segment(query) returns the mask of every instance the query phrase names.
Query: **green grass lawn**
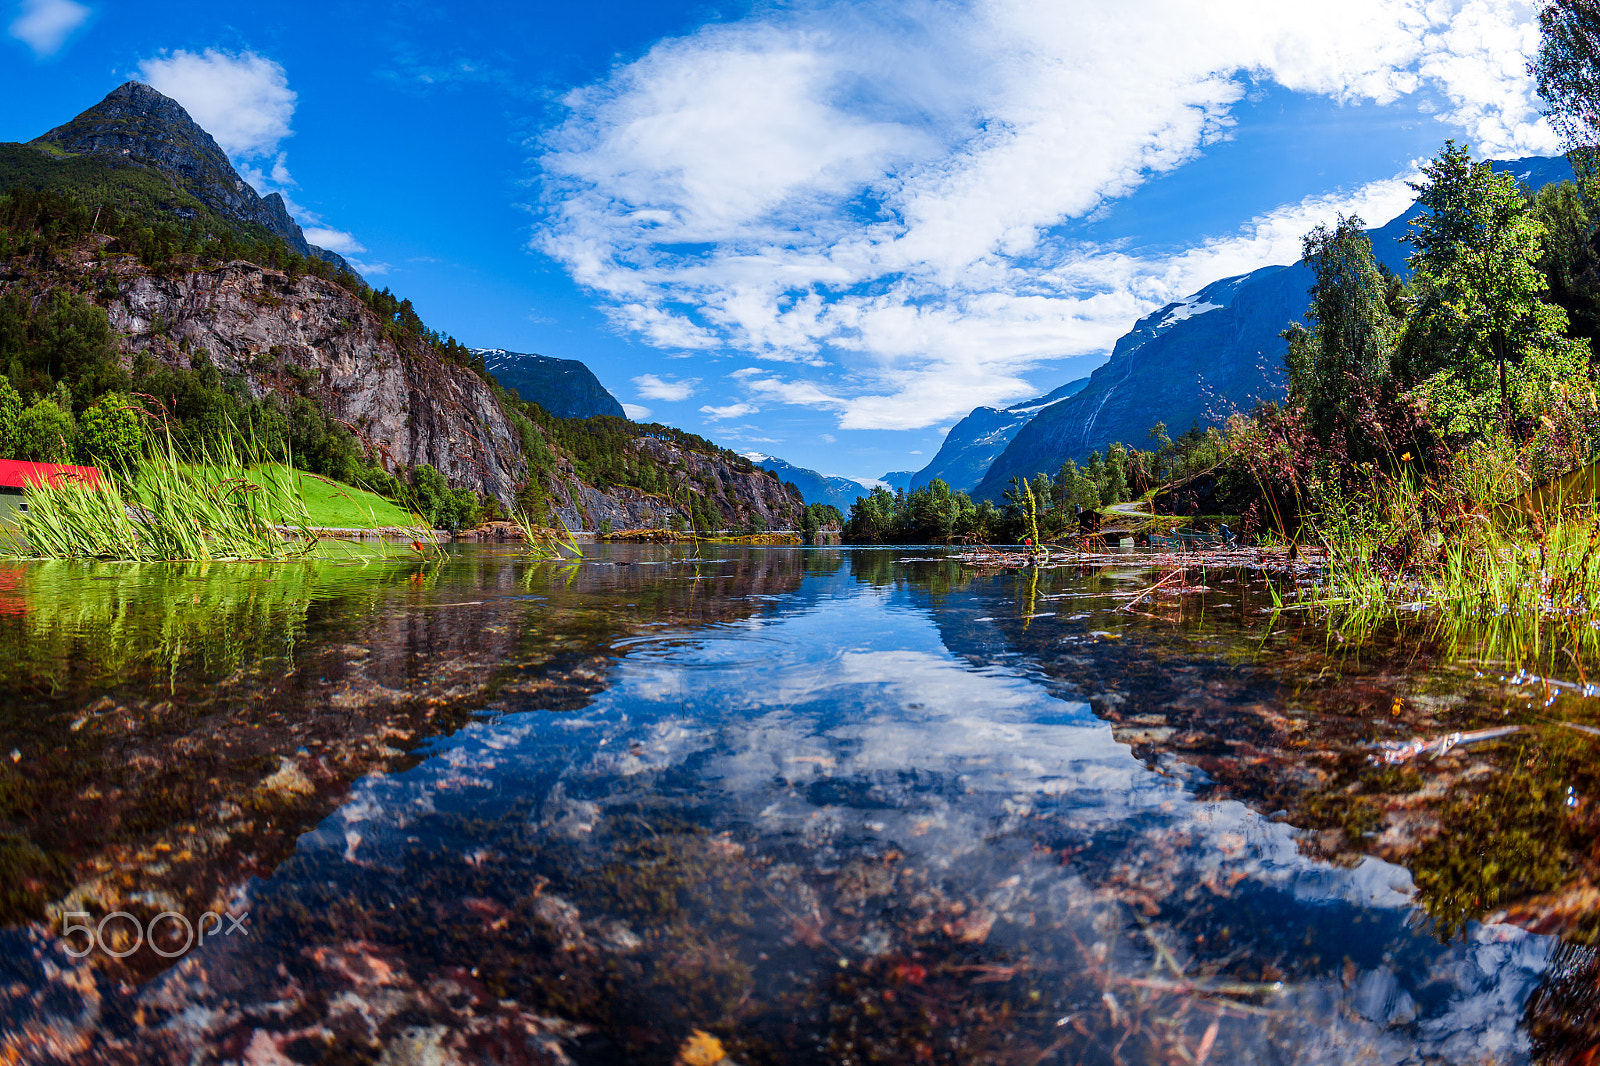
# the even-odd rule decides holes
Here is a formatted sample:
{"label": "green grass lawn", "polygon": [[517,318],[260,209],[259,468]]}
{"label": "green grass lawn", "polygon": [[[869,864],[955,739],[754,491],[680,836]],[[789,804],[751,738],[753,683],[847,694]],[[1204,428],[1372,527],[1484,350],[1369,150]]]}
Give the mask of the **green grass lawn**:
{"label": "green grass lawn", "polygon": [[293,477],[307,509],[312,527],[367,529],[386,527],[407,527],[419,524],[418,520],[407,511],[389,500],[360,488],[292,469],[282,464],[269,463],[251,466],[252,475],[280,483],[286,478]]}
{"label": "green grass lawn", "polygon": [[264,464],[256,468],[266,477],[282,478],[288,476],[296,478],[313,526],[320,527],[365,529],[394,526],[407,527],[419,524],[415,516],[389,500],[359,488],[290,469],[280,464]]}

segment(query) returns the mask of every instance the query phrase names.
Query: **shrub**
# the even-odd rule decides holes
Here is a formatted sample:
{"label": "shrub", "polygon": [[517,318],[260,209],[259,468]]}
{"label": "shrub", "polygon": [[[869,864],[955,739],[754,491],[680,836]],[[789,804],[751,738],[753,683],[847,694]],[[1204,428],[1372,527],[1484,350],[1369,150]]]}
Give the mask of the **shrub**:
{"label": "shrub", "polygon": [[130,466],[140,453],[143,439],[140,415],[131,398],[121,393],[109,392],[84,412],[80,419],[77,442],[80,459],[84,462],[121,468]]}
{"label": "shrub", "polygon": [[12,386],[7,378],[0,376],[0,458],[10,458],[17,453],[19,441],[19,423],[22,412],[22,404],[20,396]]}
{"label": "shrub", "polygon": [[45,462],[66,462],[72,455],[71,441],[74,434],[72,421],[56,402],[48,398],[42,398],[21,412],[17,425],[17,456],[22,459]]}

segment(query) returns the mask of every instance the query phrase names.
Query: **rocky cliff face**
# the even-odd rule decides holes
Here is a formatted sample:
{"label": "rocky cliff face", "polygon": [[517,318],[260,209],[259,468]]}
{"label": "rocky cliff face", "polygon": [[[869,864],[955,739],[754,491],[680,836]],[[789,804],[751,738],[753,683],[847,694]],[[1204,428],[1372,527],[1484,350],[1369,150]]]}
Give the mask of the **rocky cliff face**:
{"label": "rocky cliff face", "polygon": [[342,256],[309,244],[277,192],[263,198],[237,175],[220,146],[177,102],[143,83],[129,81],[115,89],[98,104],[36,139],[72,153],[102,155],[144,164],[158,170],[177,186],[229,219],[260,226],[281,239],[300,255],[317,257],[345,269],[351,269]]}
{"label": "rocky cliff face", "polygon": [[[173,367],[188,369],[202,350],[226,377],[238,376],[252,395],[305,396],[348,427],[395,473],[426,462],[441,471],[453,488],[469,488],[509,505],[529,475],[518,432],[488,383],[468,368],[444,360],[421,342],[399,343],[385,334],[382,322],[359,299],[337,284],[312,276],[291,276],[243,261],[161,275],[116,252],[110,237],[93,237],[43,271],[30,263],[0,263],[0,293],[20,292],[37,301],[56,288],[97,297],[119,337],[127,366],[141,353]],[[686,474],[686,487],[676,502],[629,487],[600,489],[581,480],[570,461],[562,459],[542,483],[556,515],[574,529],[665,527],[693,493],[726,529],[757,519],[771,528],[799,528],[802,503],[764,470],[743,471],[719,456],[699,454],[653,438],[635,438],[626,444]]]}
{"label": "rocky cliff face", "polygon": [[204,349],[223,373],[241,375],[254,395],[305,393],[327,413],[343,421],[392,467],[432,464],[452,483],[509,501],[527,474],[516,432],[485,382],[466,368],[443,362],[424,344],[399,345],[384,336],[378,318],[344,288],[312,276],[294,278],[242,261],[174,276],[155,275],[128,259],[113,256],[105,269],[114,277],[117,295],[107,303],[107,313],[129,356],[143,351],[168,364],[186,368],[196,351]]}
{"label": "rocky cliff face", "polygon": [[[423,344],[399,344],[384,335],[379,319],[344,288],[313,276],[292,277],[242,261],[168,276],[151,273],[129,257],[97,254],[108,238],[91,240],[47,277],[0,269],[0,291],[17,290],[39,295],[58,286],[84,289],[91,274],[105,305],[129,363],[140,352],[174,367],[187,368],[202,350],[225,376],[238,375],[253,395],[304,395],[345,424],[394,471],[425,463],[439,469],[453,487],[466,487],[509,504],[529,475],[517,431],[486,382],[467,368],[443,361]],[[775,529],[799,528],[803,504],[763,470],[741,471],[719,457],[690,452],[658,439],[638,438],[627,445],[687,474],[687,487],[729,528],[755,518]],[[629,487],[597,488],[582,481],[565,460],[544,481],[554,514],[575,529],[665,527],[683,510],[679,503]]]}
{"label": "rocky cliff face", "polygon": [[[790,494],[779,480],[760,468],[749,471],[739,470],[718,458],[688,451],[670,443],[652,438],[637,438],[630,446],[669,466],[679,469],[686,477],[685,492],[694,494],[717,515],[718,528],[728,529],[755,518],[772,530],[798,530],[802,524],[804,503]],[[680,501],[622,486],[602,491],[580,481],[567,466],[560,477],[550,484],[553,513],[571,529],[597,530],[602,522],[609,522],[614,529],[667,528],[683,510]]]}

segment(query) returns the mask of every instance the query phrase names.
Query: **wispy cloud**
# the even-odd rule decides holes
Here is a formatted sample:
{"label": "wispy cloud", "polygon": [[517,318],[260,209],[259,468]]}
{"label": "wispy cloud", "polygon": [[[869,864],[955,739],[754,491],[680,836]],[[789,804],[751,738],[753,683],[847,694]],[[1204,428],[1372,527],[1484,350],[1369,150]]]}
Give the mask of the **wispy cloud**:
{"label": "wispy cloud", "polygon": [[635,421],[644,421],[650,418],[652,414],[652,408],[634,404],[624,403],[622,406],[625,416],[629,419]]}
{"label": "wispy cloud", "polygon": [[641,397],[672,402],[684,401],[694,395],[700,383],[699,379],[666,380],[655,374],[641,374],[631,379]]}
{"label": "wispy cloud", "polygon": [[32,49],[37,57],[46,58],[58,52],[72,33],[85,23],[92,13],[90,7],[68,0],[22,0],[20,14],[8,27],[10,35]]}
{"label": "wispy cloud", "polygon": [[1424,90],[1442,103],[1434,118],[1469,131],[1483,154],[1530,154],[1555,147],[1521,67],[1537,42],[1536,5],[1522,0],[1324,0],[1294,4],[1225,0],[1198,9],[1183,0],[1134,0],[1120,5],[994,0],[984,3],[785,4],[671,40],[565,99],[570,118],[539,144],[546,199],[537,244],[598,295],[612,321],[662,349],[733,352],[795,367],[796,377],[747,376],[753,396],[835,410],[842,428],[917,428],[958,417],[975,404],[1007,402],[1032,393],[1026,374],[1050,360],[1105,351],[1136,317],[1223,275],[1294,259],[1304,230],[1347,210],[1381,223],[1409,200],[1400,177],[1286,206],[1174,258],[1150,259],[1063,238],[1059,229],[1193,159],[1232,129],[1234,107],[1258,81],[1355,105],[1392,105]]}
{"label": "wispy cloud", "polygon": [[738,402],[720,407],[708,405],[701,406],[698,411],[709,420],[716,421],[741,417],[752,414],[759,413],[760,408],[749,403]]}

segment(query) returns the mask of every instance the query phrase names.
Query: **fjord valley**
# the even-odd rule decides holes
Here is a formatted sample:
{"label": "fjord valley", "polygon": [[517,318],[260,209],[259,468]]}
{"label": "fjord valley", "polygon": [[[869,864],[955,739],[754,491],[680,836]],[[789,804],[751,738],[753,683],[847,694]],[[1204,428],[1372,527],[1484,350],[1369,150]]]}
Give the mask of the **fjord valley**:
{"label": "fjord valley", "polygon": [[683,5],[389,11],[371,6],[124,10],[116,0],[28,0],[4,29],[33,64],[0,148],[0,1063],[225,1066],[606,1066],[1420,1064],[1583,1066],[1600,1053],[1600,411],[1593,343],[1600,330],[1600,8],[1587,2],[1212,6],[779,5],[717,15]]}
{"label": "fjord valley", "polygon": [[175,102],[139,83],[128,83],[74,120],[32,142],[2,147],[0,316],[7,381],[0,396],[0,449],[9,458],[37,461],[127,462],[149,437],[169,434],[189,448],[222,433],[267,456],[395,500],[435,526],[463,529],[521,508],[538,522],[579,529],[665,527],[674,519],[697,528],[801,528],[800,500],[733,452],[668,427],[634,425],[580,362],[468,348],[427,328],[409,301],[371,287],[336,254],[309,245],[277,199],[256,197],[211,139]]}

